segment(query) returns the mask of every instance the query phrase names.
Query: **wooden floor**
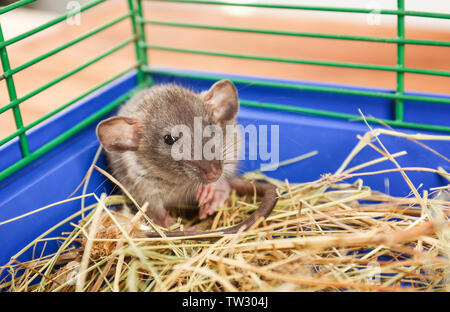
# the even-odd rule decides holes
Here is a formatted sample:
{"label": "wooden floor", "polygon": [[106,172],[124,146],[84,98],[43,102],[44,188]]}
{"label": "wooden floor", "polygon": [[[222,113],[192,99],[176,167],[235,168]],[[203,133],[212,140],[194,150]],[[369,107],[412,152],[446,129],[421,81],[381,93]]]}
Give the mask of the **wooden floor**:
{"label": "wooden floor", "polygon": [[[396,46],[391,44],[254,34],[157,26],[147,27],[147,40],[153,44],[236,53],[345,62],[392,65],[396,65]],[[375,26],[370,26],[365,23],[348,22],[343,19],[333,21],[324,13],[316,15],[280,10],[255,9],[235,11],[218,6],[145,3],[145,14],[147,18],[173,21],[322,33],[395,37],[395,24],[388,22]],[[395,88],[396,76],[391,72],[255,61],[149,50],[149,61],[150,65],[264,76],[373,87]],[[13,76],[19,98],[42,85],[69,71],[126,39],[131,37],[131,26],[128,19],[111,28],[25,70]],[[24,102],[20,105],[25,125],[81,94],[88,89],[120,72],[135,63],[134,46],[129,46]],[[13,68],[127,12],[126,0],[112,0],[83,13],[80,25],[71,26],[64,22],[9,47],[8,51]],[[450,47],[434,47],[406,45],[406,63],[407,67],[450,70]],[[450,78],[411,74],[405,74],[406,90],[450,94]],[[450,40],[450,32],[427,29],[412,29],[407,29],[407,37],[435,40]],[[10,110],[0,116],[0,138],[16,130],[12,114]],[[0,106],[6,105],[9,101],[4,79],[0,84]]]}

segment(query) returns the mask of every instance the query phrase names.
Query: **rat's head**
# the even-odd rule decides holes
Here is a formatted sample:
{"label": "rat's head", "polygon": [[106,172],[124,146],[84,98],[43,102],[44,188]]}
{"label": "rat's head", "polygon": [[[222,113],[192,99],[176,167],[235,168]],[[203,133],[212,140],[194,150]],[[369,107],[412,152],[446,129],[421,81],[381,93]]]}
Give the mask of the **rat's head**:
{"label": "rat's head", "polygon": [[[133,105],[124,108],[123,116],[118,116],[107,119],[99,123],[97,127],[97,136],[107,152],[116,153],[132,152],[136,155],[135,159],[144,167],[166,179],[207,184],[217,180],[223,175],[228,173],[224,169],[224,155],[230,147],[224,144],[227,125],[234,124],[239,107],[237,91],[233,83],[228,80],[221,80],[213,85],[209,90],[199,94],[175,85],[162,85],[153,87],[134,96],[130,101]],[[212,140],[218,134],[217,129],[221,134],[222,140],[215,140],[216,144],[211,144]],[[204,147],[210,147],[210,155],[204,155]],[[178,155],[184,155],[184,157],[174,157],[174,153]]]}

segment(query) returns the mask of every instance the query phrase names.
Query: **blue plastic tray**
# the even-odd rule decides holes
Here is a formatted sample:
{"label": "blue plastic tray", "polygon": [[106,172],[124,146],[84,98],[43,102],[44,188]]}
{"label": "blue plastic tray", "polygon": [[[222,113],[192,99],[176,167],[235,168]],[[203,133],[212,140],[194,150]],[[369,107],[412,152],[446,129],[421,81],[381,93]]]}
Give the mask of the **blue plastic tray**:
{"label": "blue plastic tray", "polygon": [[[278,124],[280,128],[280,162],[317,149],[318,155],[298,163],[285,166],[267,174],[273,177],[294,182],[311,181],[336,170],[358,141],[356,134],[363,135],[368,129],[363,123],[256,108],[241,107],[238,118],[241,124]],[[81,181],[91,163],[98,146],[93,124],[56,148],[0,183],[0,222],[67,198]],[[357,114],[359,108],[366,114],[381,118],[392,118],[393,102],[389,100],[347,95],[339,95],[307,91],[300,91],[244,85],[237,85],[241,99],[329,110]],[[136,86],[136,74],[132,73],[97,92],[28,133],[31,151],[36,149]],[[80,209],[80,200],[59,205],[0,227],[0,265],[7,263],[12,256],[43,232]],[[441,166],[450,171],[448,162],[420,146],[408,140],[381,135],[382,141],[391,153],[407,150],[408,154],[397,159],[402,167],[419,166],[433,168]],[[450,125],[450,105],[405,102],[405,121]],[[398,196],[407,196],[411,191],[399,173],[388,174],[364,177],[365,184],[375,189]],[[209,89],[210,81],[182,78],[162,74],[153,76],[156,83],[175,82],[195,90]],[[416,186],[423,184],[422,189],[447,184],[438,174],[418,172],[408,172],[408,176]],[[0,171],[20,159],[20,150],[16,140],[0,149]],[[89,184],[88,192],[109,193],[111,189],[105,178],[95,173]],[[380,157],[378,153],[367,147],[351,162],[350,166]],[[427,141],[426,144],[448,157],[450,153],[450,142]],[[242,172],[261,168],[262,161],[243,161],[241,168]],[[367,168],[371,171],[394,168],[393,164],[386,162]],[[48,241],[44,253],[54,252],[58,246],[56,241]],[[71,231],[71,226],[67,224],[49,237],[59,236],[61,231]],[[24,261],[32,257],[31,250],[18,259]],[[37,256],[41,253],[43,242],[34,251]],[[407,133],[417,133],[417,130],[397,129]],[[249,78],[243,76],[219,75],[225,77]],[[280,82],[299,83],[298,81],[276,80]],[[444,134],[430,131],[419,131],[423,133]],[[385,188],[389,179],[389,190]],[[275,80],[256,78],[268,81]]]}

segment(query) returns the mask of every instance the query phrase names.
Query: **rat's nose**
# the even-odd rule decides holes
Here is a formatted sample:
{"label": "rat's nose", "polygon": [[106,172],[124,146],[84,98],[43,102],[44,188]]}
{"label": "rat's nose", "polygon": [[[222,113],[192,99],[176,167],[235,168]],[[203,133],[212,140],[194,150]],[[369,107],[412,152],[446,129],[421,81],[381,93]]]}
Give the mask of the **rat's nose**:
{"label": "rat's nose", "polygon": [[204,176],[209,182],[213,182],[217,180],[220,176],[221,174],[221,170],[215,167],[211,167],[211,170],[209,171],[204,171]]}
{"label": "rat's nose", "polygon": [[196,162],[199,168],[203,175],[204,179],[205,179],[209,182],[213,182],[217,180],[221,175],[222,171],[220,167],[220,163],[217,161],[213,161],[201,160]]}

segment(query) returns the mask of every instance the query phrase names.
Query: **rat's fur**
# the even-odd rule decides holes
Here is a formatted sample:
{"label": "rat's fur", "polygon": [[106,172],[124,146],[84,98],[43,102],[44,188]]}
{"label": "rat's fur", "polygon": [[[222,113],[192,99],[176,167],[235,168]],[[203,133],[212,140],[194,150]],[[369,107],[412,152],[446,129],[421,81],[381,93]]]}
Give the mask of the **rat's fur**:
{"label": "rat's fur", "polygon": [[[139,205],[149,204],[148,214],[160,225],[167,216],[167,208],[180,207],[196,203],[196,192],[200,185],[205,182],[202,178],[199,167],[188,160],[174,160],[171,156],[171,146],[165,144],[163,137],[171,133],[171,129],[176,125],[187,125],[193,134],[194,117],[203,117],[203,126],[213,123],[222,128],[225,139],[227,124],[236,124],[235,115],[229,120],[217,122],[214,117],[214,112],[207,103],[208,92],[197,93],[179,86],[168,84],[155,86],[139,92],[120,108],[118,116],[126,117],[140,120],[139,129],[141,136],[136,150],[129,150],[121,152],[114,151],[106,152],[109,169],[113,175],[130,193]],[[231,153],[237,156],[238,144],[223,147],[222,174],[218,180],[228,180],[234,176],[237,164],[237,160],[229,160],[224,154]],[[204,138],[203,143],[209,139]]]}

